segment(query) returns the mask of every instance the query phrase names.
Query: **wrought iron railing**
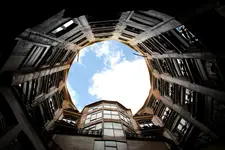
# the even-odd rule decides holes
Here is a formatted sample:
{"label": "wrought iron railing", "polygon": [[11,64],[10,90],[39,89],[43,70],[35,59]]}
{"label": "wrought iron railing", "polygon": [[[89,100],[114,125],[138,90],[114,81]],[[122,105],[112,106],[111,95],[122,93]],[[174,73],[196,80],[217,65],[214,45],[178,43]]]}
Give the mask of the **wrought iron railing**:
{"label": "wrought iron railing", "polygon": [[158,127],[156,128],[152,128],[140,129],[140,133],[138,134],[134,132],[131,132],[125,131],[126,137],[127,139],[131,139],[135,138],[136,140],[136,138],[141,139],[155,139],[157,137],[162,136],[162,134],[164,130],[164,128],[162,127]]}
{"label": "wrought iron railing", "polygon": [[103,134],[102,133],[102,129],[96,130],[88,130],[81,128],[79,130],[78,128],[78,133],[77,131],[78,135],[82,135],[95,136],[102,136]]}
{"label": "wrought iron railing", "polygon": [[88,136],[101,136],[103,135],[102,131],[103,133],[102,129],[96,130],[89,130],[82,128],[76,128],[76,127],[72,125],[67,122],[61,121],[57,121],[53,130],[49,131],[52,133],[65,134],[75,135]]}

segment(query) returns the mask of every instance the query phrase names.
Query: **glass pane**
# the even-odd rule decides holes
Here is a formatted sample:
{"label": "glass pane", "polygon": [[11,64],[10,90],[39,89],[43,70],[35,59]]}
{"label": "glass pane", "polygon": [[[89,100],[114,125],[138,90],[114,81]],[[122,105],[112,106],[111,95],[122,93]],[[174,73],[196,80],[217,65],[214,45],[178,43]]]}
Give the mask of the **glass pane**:
{"label": "glass pane", "polygon": [[101,112],[97,114],[97,118],[101,118],[102,116],[102,112]]}
{"label": "glass pane", "polygon": [[58,32],[64,30],[62,29],[64,28],[60,27],[58,28],[52,32],[54,34]]}
{"label": "glass pane", "polygon": [[114,132],[115,136],[119,137],[124,136],[123,130],[114,130]]}
{"label": "glass pane", "polygon": [[111,114],[111,111],[104,110],[104,114]]}
{"label": "glass pane", "polygon": [[90,113],[87,117],[87,119],[91,117]]}
{"label": "glass pane", "polygon": [[93,126],[90,126],[84,129],[89,130],[95,130],[95,125],[91,125]]}
{"label": "glass pane", "polygon": [[104,135],[107,136],[114,136],[113,131],[113,129],[104,129]]}
{"label": "glass pane", "polygon": [[127,150],[127,144],[126,143],[118,142],[117,143],[117,150]]}
{"label": "glass pane", "polygon": [[118,150],[116,148],[112,147],[106,147],[106,150]]}
{"label": "glass pane", "polygon": [[86,124],[90,122],[90,119],[86,119],[85,121],[85,125]]}
{"label": "glass pane", "polygon": [[71,20],[69,21],[63,25],[65,28],[66,28],[72,24],[73,24],[73,20]]}
{"label": "glass pane", "polygon": [[104,124],[104,128],[113,128],[112,123],[107,122],[105,123]]}
{"label": "glass pane", "polygon": [[180,130],[182,129],[182,126],[179,124],[177,128]]}
{"label": "glass pane", "polygon": [[113,111],[110,113],[117,115],[118,115],[118,112],[117,111]]}
{"label": "glass pane", "polygon": [[115,129],[122,129],[122,125],[118,123],[113,123],[114,130]]}
{"label": "glass pane", "polygon": [[111,108],[113,108],[117,106],[115,104],[111,104]]}
{"label": "glass pane", "polygon": [[94,150],[104,150],[104,141],[95,141],[94,148]]}
{"label": "glass pane", "polygon": [[128,118],[124,118],[125,121],[129,123],[129,119]]}
{"label": "glass pane", "polygon": [[111,119],[111,115],[104,115],[104,118],[109,119]]}
{"label": "glass pane", "polygon": [[123,119],[125,118],[121,115],[120,114],[121,119]]}
{"label": "glass pane", "polygon": [[98,108],[102,108],[104,106],[101,105],[99,106],[98,107]]}
{"label": "glass pane", "polygon": [[183,119],[181,119],[180,123],[183,125],[187,124],[185,123],[187,122]]}
{"label": "glass pane", "polygon": [[102,119],[100,118],[96,119],[91,121],[91,122],[98,121]]}
{"label": "glass pane", "polygon": [[108,105],[104,105],[105,108],[110,108],[110,106]]}
{"label": "glass pane", "polygon": [[96,106],[92,108],[94,109],[93,110],[97,109],[99,107]]}
{"label": "glass pane", "polygon": [[112,119],[119,119],[119,116],[117,115],[112,115]]}
{"label": "glass pane", "polygon": [[96,114],[95,114],[91,116],[91,120],[97,119],[96,118]]}
{"label": "glass pane", "polygon": [[114,105],[112,106],[110,107],[112,108],[118,108]]}
{"label": "glass pane", "polygon": [[116,148],[116,142],[114,141],[105,141],[105,145],[108,146],[115,146]]}
{"label": "glass pane", "polygon": [[98,130],[102,128],[102,123],[96,125],[96,130]]}

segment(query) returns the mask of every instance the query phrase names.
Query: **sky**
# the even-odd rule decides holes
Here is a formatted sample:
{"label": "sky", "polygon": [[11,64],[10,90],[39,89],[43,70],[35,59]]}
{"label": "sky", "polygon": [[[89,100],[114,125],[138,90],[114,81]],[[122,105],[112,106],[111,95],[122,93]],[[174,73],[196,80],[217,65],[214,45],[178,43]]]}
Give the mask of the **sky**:
{"label": "sky", "polygon": [[119,102],[127,108],[131,109],[134,115],[143,105],[148,95],[150,88],[149,74],[147,68],[144,58],[139,56],[134,55],[136,52],[129,47],[124,44],[114,40],[110,40],[102,42],[96,43],[85,48],[81,50],[79,55],[79,59],[75,58],[69,71],[69,74],[67,80],[67,87],[71,96],[72,101],[80,112],[86,105],[101,100],[111,100]]}

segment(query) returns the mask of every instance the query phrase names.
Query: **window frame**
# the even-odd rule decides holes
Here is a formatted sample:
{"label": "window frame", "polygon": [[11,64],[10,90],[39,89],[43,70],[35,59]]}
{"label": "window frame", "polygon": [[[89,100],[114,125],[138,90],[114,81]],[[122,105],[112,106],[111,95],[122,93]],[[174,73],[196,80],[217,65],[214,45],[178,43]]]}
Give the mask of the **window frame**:
{"label": "window frame", "polygon": [[[104,122],[103,125],[103,134],[104,136],[119,137],[125,137],[125,135],[122,124],[120,123],[114,122]],[[106,130],[111,131],[113,135],[105,135],[105,132]],[[119,130],[121,134],[122,132],[121,136],[117,136],[115,132],[118,132]],[[111,127],[106,127],[106,124],[110,124],[111,123]],[[117,124],[121,126],[121,128],[116,127],[116,123]]]}

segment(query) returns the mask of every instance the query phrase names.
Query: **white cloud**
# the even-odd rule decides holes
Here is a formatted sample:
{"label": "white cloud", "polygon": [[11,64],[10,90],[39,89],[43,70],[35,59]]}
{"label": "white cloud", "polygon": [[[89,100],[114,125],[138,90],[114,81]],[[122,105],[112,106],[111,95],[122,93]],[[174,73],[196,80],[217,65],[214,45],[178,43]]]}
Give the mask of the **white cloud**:
{"label": "white cloud", "polygon": [[71,97],[72,101],[74,104],[75,105],[77,105],[77,93],[72,87],[68,81],[67,81],[66,85]]}
{"label": "white cloud", "polygon": [[91,52],[95,53],[96,57],[101,58],[103,58],[105,66],[108,67],[114,67],[112,66],[119,62],[123,59],[125,59],[125,57],[122,50],[114,47],[116,46],[114,45],[109,41],[105,41],[103,42],[94,44],[81,50],[79,56],[79,64],[84,65],[82,62],[82,58],[87,54],[85,53]]}
{"label": "white cloud", "polygon": [[89,92],[92,96],[96,96],[98,100],[114,100],[119,102],[125,106],[126,107],[131,109],[133,114],[134,114],[141,108],[145,101],[148,95],[150,88],[149,74],[148,71],[144,58],[140,58],[133,61],[131,61],[123,60],[123,61],[114,65],[113,67],[96,74],[92,77],[92,84],[89,88]]}
{"label": "white cloud", "polygon": [[101,43],[100,42],[97,46],[97,44],[93,45],[92,51],[93,50],[95,52],[97,57],[106,56],[110,55],[110,51],[109,46],[110,46],[110,42],[106,41]]}

